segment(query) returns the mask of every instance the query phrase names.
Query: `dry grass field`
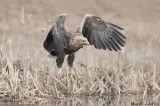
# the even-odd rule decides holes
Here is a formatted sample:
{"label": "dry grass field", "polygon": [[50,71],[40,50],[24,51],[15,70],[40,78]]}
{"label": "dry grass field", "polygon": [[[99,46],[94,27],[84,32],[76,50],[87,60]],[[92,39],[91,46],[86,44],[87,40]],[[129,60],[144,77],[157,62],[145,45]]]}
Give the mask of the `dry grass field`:
{"label": "dry grass field", "polygon": [[[68,95],[107,95],[130,94],[141,94],[145,100],[148,94],[160,94],[160,29],[159,31],[160,24],[160,0],[91,0],[68,0],[70,1],[59,0],[1,0],[0,9],[0,99],[16,99],[20,100],[23,99],[40,100],[43,98],[48,98],[52,97],[59,98],[63,98]],[[76,73],[76,77],[75,79],[68,75],[69,71],[66,60],[64,61],[63,68],[64,77],[61,79],[57,78],[58,70],[56,66],[55,59],[46,57],[46,52],[43,47],[43,43],[50,29],[54,22],[54,18],[62,13],[67,13],[67,18],[66,22],[68,29],[73,32],[76,30],[84,15],[88,13],[96,15],[107,21],[118,25],[125,29],[122,33],[127,37],[125,47],[119,52],[113,52],[101,50],[97,50],[92,46],[86,46],[77,52],[74,64],[74,68]],[[160,95],[156,97],[158,99]]]}

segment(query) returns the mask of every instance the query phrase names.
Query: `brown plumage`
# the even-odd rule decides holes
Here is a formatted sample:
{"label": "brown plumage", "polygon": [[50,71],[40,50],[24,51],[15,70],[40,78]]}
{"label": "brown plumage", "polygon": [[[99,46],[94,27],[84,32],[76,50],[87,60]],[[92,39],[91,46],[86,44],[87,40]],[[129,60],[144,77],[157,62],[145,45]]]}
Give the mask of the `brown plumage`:
{"label": "brown plumage", "polygon": [[65,26],[65,22],[66,14],[62,14],[55,19],[55,23],[48,34],[48,35],[43,45],[46,50],[53,56],[55,56],[57,57],[56,62],[57,62],[57,66],[60,70],[58,74],[58,75],[61,79],[62,75],[61,69],[64,59],[65,55],[69,55],[67,61],[68,59],[68,64],[70,68],[71,72],[71,73],[75,78],[75,74],[72,68],[73,67],[73,63],[75,56],[75,52],[77,51],[85,45],[95,45],[93,46],[97,49],[101,49],[105,50],[107,49],[111,51],[113,50],[116,51],[121,50],[120,46],[124,46],[125,43],[123,39],[126,39],[126,37],[120,33],[117,29],[122,30],[124,30],[123,29],[111,23],[108,23],[104,21],[100,18],[96,16],[88,14],[84,16],[84,17],[81,23],[76,32],[77,33],[71,34],[73,33],[68,32]]}

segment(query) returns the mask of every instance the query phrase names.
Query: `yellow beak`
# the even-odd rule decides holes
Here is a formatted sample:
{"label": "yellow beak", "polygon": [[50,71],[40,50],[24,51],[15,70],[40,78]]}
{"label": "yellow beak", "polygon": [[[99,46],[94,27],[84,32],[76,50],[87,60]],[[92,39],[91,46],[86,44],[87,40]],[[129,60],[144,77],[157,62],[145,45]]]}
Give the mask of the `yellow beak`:
{"label": "yellow beak", "polygon": [[89,46],[91,44],[87,41],[84,43]]}

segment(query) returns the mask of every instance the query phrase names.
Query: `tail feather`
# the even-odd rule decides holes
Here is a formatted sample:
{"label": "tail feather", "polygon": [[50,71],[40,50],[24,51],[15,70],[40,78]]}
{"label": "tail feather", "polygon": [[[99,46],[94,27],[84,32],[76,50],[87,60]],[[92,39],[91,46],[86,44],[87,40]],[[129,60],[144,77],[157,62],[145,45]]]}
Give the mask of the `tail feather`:
{"label": "tail feather", "polygon": [[55,50],[50,51],[52,52],[47,52],[47,54],[46,55],[51,58],[53,58],[57,56],[58,55]]}
{"label": "tail feather", "polygon": [[49,53],[53,56],[57,56],[59,54],[54,50]]}

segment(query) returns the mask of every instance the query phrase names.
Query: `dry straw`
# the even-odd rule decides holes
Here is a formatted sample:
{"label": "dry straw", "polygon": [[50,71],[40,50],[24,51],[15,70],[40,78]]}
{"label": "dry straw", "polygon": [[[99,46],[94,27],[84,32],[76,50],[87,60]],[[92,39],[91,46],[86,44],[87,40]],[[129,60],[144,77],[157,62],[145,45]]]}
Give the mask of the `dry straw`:
{"label": "dry straw", "polygon": [[[85,47],[76,53],[76,57],[74,67],[76,73],[76,77],[75,79],[68,75],[69,71],[68,67],[65,60],[63,67],[64,77],[61,79],[57,78],[57,72],[56,63],[54,58],[52,59],[45,56],[45,51],[42,45],[45,38],[48,32],[49,28],[50,21],[49,20],[45,26],[44,24],[43,32],[41,32],[42,27],[35,27],[34,21],[29,17],[27,24],[24,20],[24,6],[22,9],[22,18],[21,25],[19,21],[14,21],[11,32],[9,35],[0,36],[0,98],[25,99],[31,99],[40,100],[43,98],[53,97],[58,98],[63,98],[67,95],[117,95],[125,93],[126,94],[143,94],[144,100],[149,92],[154,93],[152,92],[160,91],[160,80],[159,76],[160,62],[159,64],[160,55],[158,51],[160,51],[159,45],[160,43],[155,39],[145,39],[143,43],[139,38],[127,36],[128,39],[126,44],[122,51],[117,53],[106,51],[96,50],[92,47]],[[137,36],[144,34],[142,33],[143,29],[141,25]],[[21,33],[16,33],[19,29]]]}

